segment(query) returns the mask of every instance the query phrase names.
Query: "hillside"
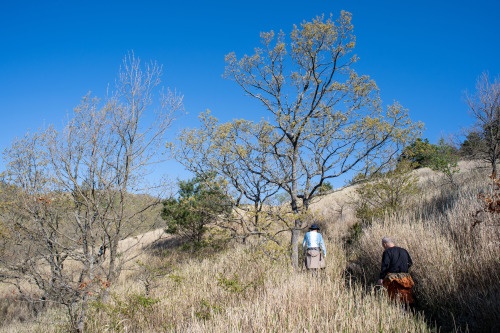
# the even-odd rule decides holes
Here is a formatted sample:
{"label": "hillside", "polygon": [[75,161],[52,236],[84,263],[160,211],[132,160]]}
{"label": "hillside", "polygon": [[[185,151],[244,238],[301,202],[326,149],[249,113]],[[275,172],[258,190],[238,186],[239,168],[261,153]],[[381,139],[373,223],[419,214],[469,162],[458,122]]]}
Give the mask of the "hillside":
{"label": "hillside", "polygon": [[[120,242],[122,251],[138,241],[140,245],[125,255],[137,256],[114,287],[111,301],[107,304],[93,304],[87,325],[87,332],[371,332],[388,332],[475,331],[494,331],[500,329],[500,286],[498,282],[500,274],[500,227],[487,215],[484,222],[473,228],[471,214],[482,206],[477,197],[479,191],[490,191],[487,169],[474,162],[459,162],[461,171],[457,176],[458,190],[443,183],[441,176],[428,169],[414,171],[419,177],[420,195],[414,199],[415,205],[405,211],[362,226],[361,231],[353,238],[352,226],[358,222],[350,203],[354,195],[353,187],[328,195],[312,205],[314,219],[320,224],[327,243],[327,269],[318,277],[312,277],[306,272],[294,272],[284,255],[272,260],[260,250],[258,239],[251,240],[244,244],[234,242],[196,252],[181,250],[179,241],[159,229]],[[415,264],[411,271],[416,283],[415,292],[418,303],[415,309],[407,311],[389,302],[384,291],[375,286],[382,252],[379,239],[388,235],[411,253]],[[13,321],[5,319],[0,332],[65,332],[64,314],[56,307],[49,307],[34,320],[24,313],[28,310],[18,302],[13,302],[15,291],[4,285],[0,293],[2,317],[13,317]]]}

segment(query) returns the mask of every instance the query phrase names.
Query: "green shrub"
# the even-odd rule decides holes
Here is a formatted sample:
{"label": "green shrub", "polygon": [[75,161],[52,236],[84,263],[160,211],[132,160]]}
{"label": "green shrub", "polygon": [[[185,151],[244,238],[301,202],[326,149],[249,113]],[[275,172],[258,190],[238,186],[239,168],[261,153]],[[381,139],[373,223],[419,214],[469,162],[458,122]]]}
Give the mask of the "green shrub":
{"label": "green shrub", "polygon": [[405,161],[411,162],[414,168],[427,167],[430,165],[431,160],[431,156],[433,155],[436,148],[434,145],[430,144],[426,137],[423,141],[420,137],[415,140],[411,144],[404,148],[399,158],[398,162]]}
{"label": "green shrub", "polygon": [[162,217],[166,220],[167,227],[166,232],[172,234],[178,234],[192,242],[201,244],[204,234],[207,229],[207,225],[217,221],[221,215],[227,215],[231,213],[232,207],[228,196],[224,194],[221,188],[211,180],[204,180],[198,177],[185,181],[179,181],[179,198],[175,198],[165,201],[162,213]]}
{"label": "green shrub", "polygon": [[439,145],[434,146],[435,148],[430,156],[430,163],[429,167],[434,170],[443,173],[449,182],[454,185],[457,186],[453,176],[461,170],[458,167],[458,156],[455,149],[450,144],[445,143],[444,139],[441,139],[438,144]]}

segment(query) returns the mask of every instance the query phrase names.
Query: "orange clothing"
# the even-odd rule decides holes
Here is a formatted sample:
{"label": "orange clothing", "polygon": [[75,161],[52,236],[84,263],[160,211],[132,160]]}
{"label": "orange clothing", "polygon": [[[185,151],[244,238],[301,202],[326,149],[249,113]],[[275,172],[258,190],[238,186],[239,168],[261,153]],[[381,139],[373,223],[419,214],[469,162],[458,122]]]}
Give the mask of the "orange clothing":
{"label": "orange clothing", "polygon": [[389,296],[392,300],[396,300],[400,302],[410,304],[414,302],[412,290],[414,283],[411,277],[408,273],[388,273],[384,279],[383,282],[384,287],[387,289]]}

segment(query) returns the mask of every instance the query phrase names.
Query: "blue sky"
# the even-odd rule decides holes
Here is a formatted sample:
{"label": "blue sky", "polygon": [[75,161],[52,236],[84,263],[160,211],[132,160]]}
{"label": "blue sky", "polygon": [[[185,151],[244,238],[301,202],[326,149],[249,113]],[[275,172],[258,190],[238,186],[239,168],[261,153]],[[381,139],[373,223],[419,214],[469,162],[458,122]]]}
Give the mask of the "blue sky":
{"label": "blue sky", "polygon": [[[434,143],[443,135],[455,133],[472,122],[463,99],[465,90],[473,91],[476,77],[486,70],[492,77],[500,74],[499,52],[500,48],[500,2],[496,1],[311,1],[111,1],[50,1],[2,1],[0,13],[0,113],[1,117],[0,150],[4,150],[15,137],[50,123],[59,124],[88,91],[103,97],[108,83],[113,83],[123,58],[130,49],[143,60],[155,60],[164,66],[164,85],[182,92],[187,113],[174,125],[174,130],[196,124],[198,114],[208,109],[223,121],[238,118],[257,119],[265,115],[264,110],[231,81],[223,79],[225,54],[234,51],[239,56],[251,52],[259,43],[259,32],[272,30],[289,32],[293,26],[321,14],[338,16],[341,10],[351,11],[357,42],[355,52],[360,58],[355,68],[358,73],[370,75],[378,84],[385,105],[396,100],[409,109],[411,118],[425,123],[426,129],[424,136]],[[186,175],[178,165],[171,163],[164,168],[173,178]]]}

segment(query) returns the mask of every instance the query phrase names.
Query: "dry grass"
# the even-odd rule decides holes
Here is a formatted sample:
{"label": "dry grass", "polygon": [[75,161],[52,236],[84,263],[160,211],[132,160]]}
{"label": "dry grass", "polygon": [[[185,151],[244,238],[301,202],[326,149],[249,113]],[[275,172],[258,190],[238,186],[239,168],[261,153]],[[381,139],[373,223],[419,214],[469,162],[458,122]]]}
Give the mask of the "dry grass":
{"label": "dry grass", "polygon": [[355,195],[355,187],[349,187],[321,198],[312,204],[310,208],[314,219],[322,228],[322,233],[330,239],[337,241],[348,237],[350,229],[357,221],[355,209],[351,203]]}
{"label": "dry grass", "polygon": [[500,327],[500,286],[499,282],[500,272],[500,226],[495,226],[491,216],[486,217],[486,222],[472,229],[473,220],[471,213],[477,210],[480,205],[478,194],[480,190],[489,191],[486,171],[473,168],[459,175],[458,180],[460,186],[457,191],[452,188],[435,186],[436,182],[435,176],[422,180],[422,185],[426,190],[416,211],[402,212],[396,216],[386,217],[385,221],[376,221],[364,229],[361,239],[356,245],[353,257],[363,269],[365,282],[375,281],[377,270],[380,264],[380,241],[382,237],[389,236],[396,240],[400,246],[407,248],[411,254],[415,264],[411,271],[416,283],[415,291],[420,308],[426,309],[427,315],[437,320],[446,330],[450,329],[478,331],[498,331]]}
{"label": "dry grass", "polygon": [[[371,331],[404,332],[430,331],[423,320],[405,312],[399,307],[389,304],[384,294],[373,291],[366,293],[360,286],[347,286],[343,274],[345,264],[344,251],[331,245],[327,269],[320,277],[312,277],[306,273],[297,274],[289,268],[286,262],[274,262],[261,255],[258,249],[240,246],[222,253],[212,260],[191,260],[180,270],[164,278],[163,283],[151,297],[160,301],[149,308],[130,310],[120,309],[116,301],[105,311],[95,314],[88,327],[89,331],[135,331],[154,332],[161,331],[184,332],[315,332],[334,331],[367,332]],[[142,291],[124,285],[124,289],[118,292],[122,300],[130,299]]]}
{"label": "dry grass", "polygon": [[[272,260],[265,255],[250,241],[247,245],[233,244],[222,251],[210,250],[203,255],[180,251],[174,239],[164,239],[164,246],[149,247],[151,243],[163,236],[160,229],[141,238],[126,240],[122,245],[125,250],[128,243],[140,241],[141,245],[129,255],[136,255],[153,273],[153,281],[148,296],[143,283],[144,274],[151,271],[137,265],[130,266],[113,290],[112,300],[106,305],[94,304],[87,325],[87,332],[376,332],[428,332],[434,330],[428,319],[438,320],[444,330],[453,330],[455,320],[458,330],[468,326],[471,330],[495,329],[500,311],[499,227],[491,227],[484,224],[472,229],[470,213],[478,207],[477,192],[486,188],[486,174],[471,163],[460,163],[461,171],[457,178],[460,188],[457,192],[443,185],[441,177],[427,169],[418,170],[424,192],[417,209],[388,217],[383,221],[376,221],[364,228],[358,241],[346,247],[351,227],[357,222],[354,211],[349,205],[348,189],[325,197],[311,207],[314,218],[320,221],[328,250],[326,271],[316,278],[305,272],[296,272],[291,269],[287,258]],[[416,296],[426,316],[409,311],[389,302],[384,291],[372,286],[377,279],[382,251],[379,240],[384,236],[391,236],[402,246],[408,248],[415,262],[412,272],[416,283]],[[50,309],[35,321],[14,322],[1,328],[1,332],[64,332],[64,313],[55,309]],[[359,269],[353,280],[346,272],[349,261],[355,261]]]}
{"label": "dry grass", "polygon": [[[113,300],[105,306],[94,306],[87,328],[88,332],[260,332],[268,331],[279,332],[308,332],[331,331],[363,332],[376,331],[425,332],[430,331],[423,319],[406,312],[401,308],[389,303],[384,293],[374,290],[367,291],[359,285],[349,285],[344,276],[345,256],[343,248],[333,244],[328,244],[327,270],[316,278],[304,272],[296,273],[289,266],[287,260],[274,261],[265,256],[256,247],[239,245],[215,255],[208,259],[187,259],[174,270],[170,271],[160,278],[158,284],[149,297],[145,296],[143,287],[132,273],[115,287]],[[62,318],[57,318],[58,312],[46,313],[40,323],[18,324],[5,327],[4,331],[25,331],[64,332],[64,325],[46,325],[51,322],[61,323]],[[158,265],[171,257],[152,257],[149,263]]]}

